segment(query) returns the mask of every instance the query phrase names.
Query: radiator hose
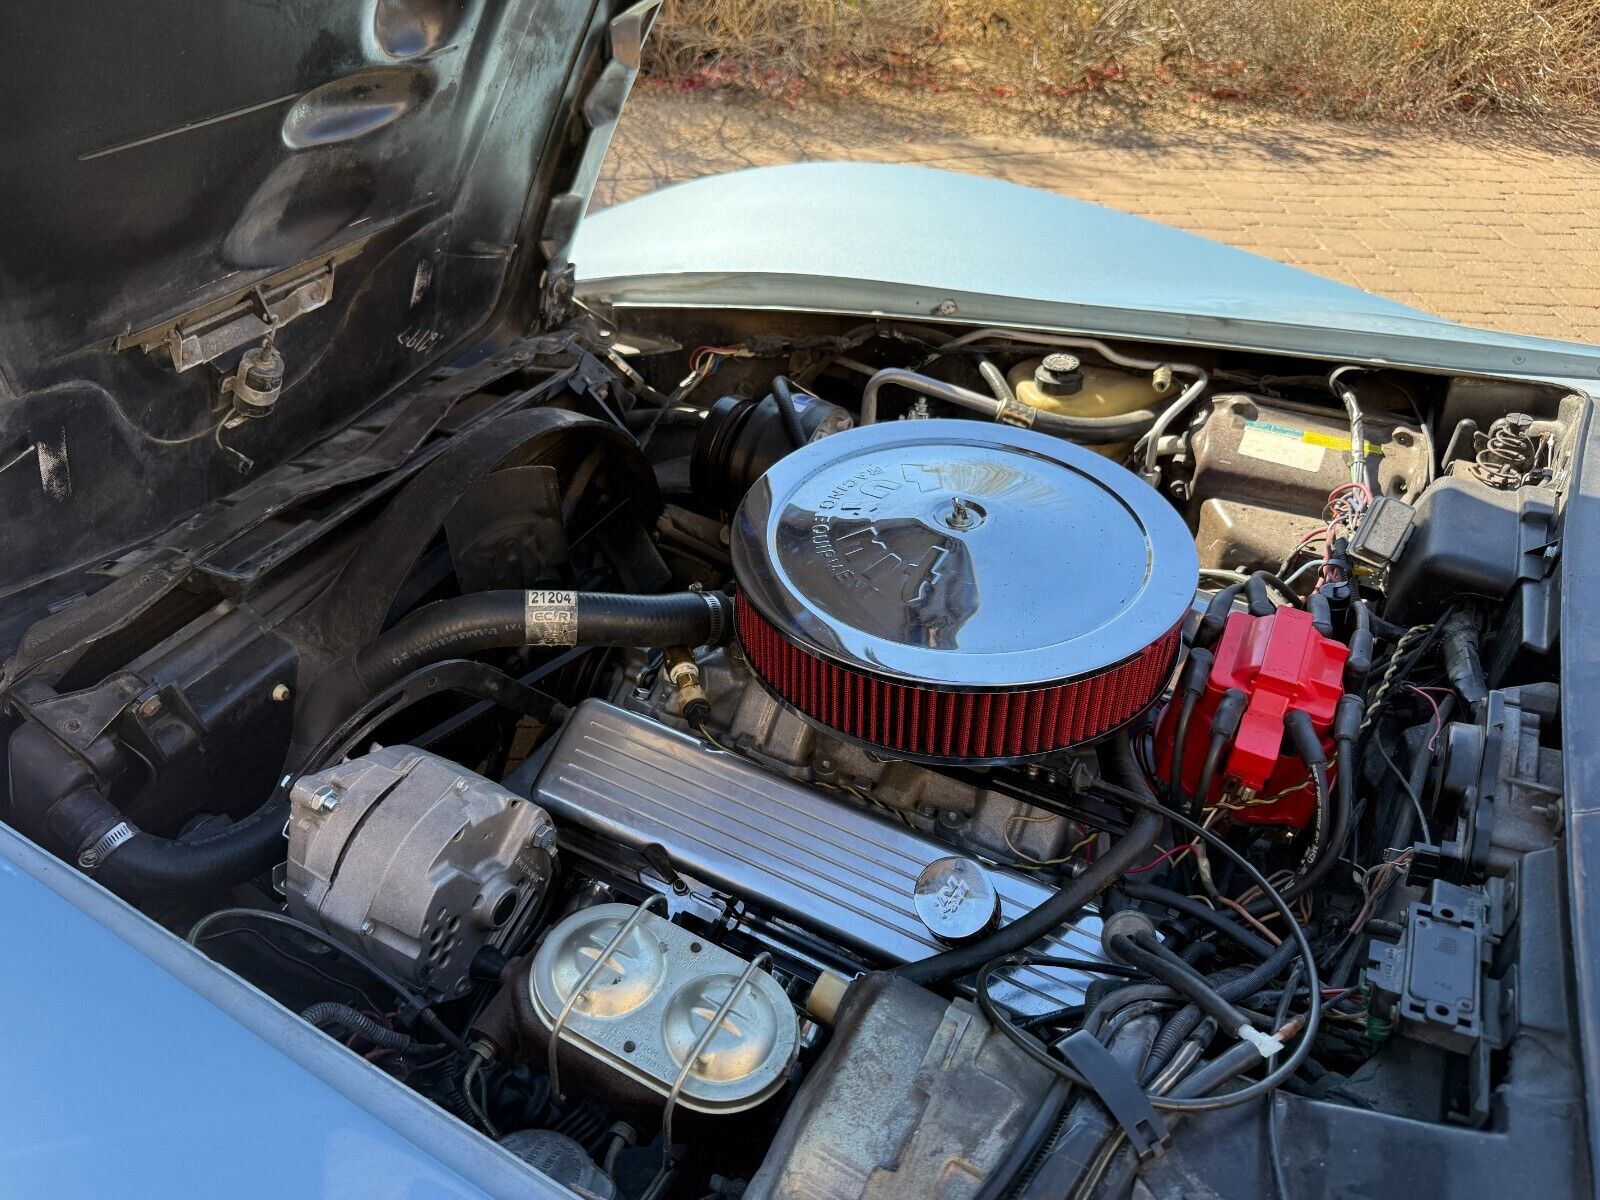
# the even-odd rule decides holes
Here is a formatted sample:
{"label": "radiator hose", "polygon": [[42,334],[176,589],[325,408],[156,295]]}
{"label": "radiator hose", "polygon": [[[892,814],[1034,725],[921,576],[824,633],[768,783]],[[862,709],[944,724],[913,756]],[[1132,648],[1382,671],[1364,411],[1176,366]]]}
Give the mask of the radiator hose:
{"label": "radiator hose", "polygon": [[[720,593],[695,591],[654,596],[550,591],[493,591],[436,602],[406,617],[363,649],[331,665],[314,682],[301,705],[285,770],[286,777],[346,715],[413,670],[443,660],[486,650],[527,646],[666,646],[719,644],[731,634],[731,599]],[[14,822],[27,833],[69,847],[75,859],[111,891],[139,902],[223,888],[251,879],[282,860],[289,804],[283,787],[253,813],[208,836],[190,840],[162,838],[134,828],[109,800],[91,769],[39,725],[18,727],[7,746]]]}
{"label": "radiator hose", "polygon": [[345,716],[414,670],[445,659],[491,650],[528,646],[661,647],[719,644],[731,634],[732,601],[723,593],[691,591],[659,595],[500,590],[437,601],[410,614],[365,647],[326,668],[311,685],[298,709],[284,773],[295,774],[306,758]]}
{"label": "radiator hose", "polygon": [[[900,966],[893,973],[925,986],[960,978],[1001,957],[1022,951],[1071,920],[1077,913],[1148,856],[1162,831],[1163,819],[1155,809],[1139,807],[1126,834],[1107,851],[1033,910],[979,939],[935,956]],[[1102,748],[1102,767],[1115,784],[1154,800],[1134,757],[1129,736],[1124,731]]]}

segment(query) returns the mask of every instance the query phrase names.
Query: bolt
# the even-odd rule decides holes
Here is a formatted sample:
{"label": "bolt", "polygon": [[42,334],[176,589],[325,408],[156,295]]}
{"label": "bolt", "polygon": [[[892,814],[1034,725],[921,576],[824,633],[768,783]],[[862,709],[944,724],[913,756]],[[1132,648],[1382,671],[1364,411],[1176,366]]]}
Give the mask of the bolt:
{"label": "bolt", "polygon": [[288,701],[292,694],[290,689],[285,683],[278,683],[272,688],[271,695],[272,700],[280,703]]}
{"label": "bolt", "polygon": [[951,509],[944,519],[948,527],[960,531],[968,530],[979,524],[982,518],[982,510],[976,507],[970,502],[959,497],[953,497]]}
{"label": "bolt", "polygon": [[457,779],[452,786],[452,790],[457,793],[463,793],[467,788],[467,782],[463,779]]}
{"label": "bolt", "polygon": [[374,932],[375,927],[374,922],[369,919],[363,921],[360,927],[363,934],[370,934]]}
{"label": "bolt", "polygon": [[932,818],[936,816],[938,811],[936,807],[931,803],[926,801],[920,801],[915,806],[915,813],[926,818]]}
{"label": "bolt", "polygon": [[340,796],[338,790],[329,784],[317,790],[310,798],[309,806],[313,812],[322,813],[330,813],[335,810],[339,802]]}
{"label": "bolt", "polygon": [[552,825],[542,825],[536,829],[530,838],[530,845],[539,850],[547,850],[554,846],[556,839],[556,832]]}
{"label": "bolt", "polygon": [[142,702],[136,710],[138,716],[148,719],[157,716],[162,710],[163,705],[160,697],[153,695]]}

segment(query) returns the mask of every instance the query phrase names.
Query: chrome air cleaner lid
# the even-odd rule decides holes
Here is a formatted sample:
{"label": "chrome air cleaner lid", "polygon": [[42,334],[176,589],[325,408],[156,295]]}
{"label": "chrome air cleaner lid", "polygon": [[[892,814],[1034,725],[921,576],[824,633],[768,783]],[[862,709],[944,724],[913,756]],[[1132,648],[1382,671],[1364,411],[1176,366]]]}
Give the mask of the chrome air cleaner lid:
{"label": "chrome air cleaner lid", "polygon": [[782,458],[747,495],[733,521],[731,553],[743,603],[755,611],[742,622],[748,644],[754,619],[806,654],[875,680],[918,688],[992,692],[1047,688],[1102,673],[1163,643],[1183,618],[1197,585],[1198,560],[1191,534],[1174,508],[1131,472],[1081,447],[1041,433],[963,419],[883,423],[837,434]]}

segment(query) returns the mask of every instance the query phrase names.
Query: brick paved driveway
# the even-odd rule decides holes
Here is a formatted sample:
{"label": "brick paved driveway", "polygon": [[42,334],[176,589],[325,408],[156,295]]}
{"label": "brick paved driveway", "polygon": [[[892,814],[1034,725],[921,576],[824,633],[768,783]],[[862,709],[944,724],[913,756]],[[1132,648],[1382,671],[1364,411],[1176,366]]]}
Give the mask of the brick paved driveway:
{"label": "brick paved driveway", "polygon": [[1531,148],[1499,133],[1447,136],[1416,132],[1374,132],[1329,124],[1255,125],[1181,132],[1122,130],[1022,137],[962,134],[946,120],[915,121],[901,113],[842,120],[838,112],[643,90],[630,101],[595,201],[602,207],[672,182],[745,166],[811,159],[865,159],[910,162],[993,176],[1044,187],[1174,225],[1463,322],[1552,337],[1600,342],[1600,141],[1572,137],[1561,147]]}

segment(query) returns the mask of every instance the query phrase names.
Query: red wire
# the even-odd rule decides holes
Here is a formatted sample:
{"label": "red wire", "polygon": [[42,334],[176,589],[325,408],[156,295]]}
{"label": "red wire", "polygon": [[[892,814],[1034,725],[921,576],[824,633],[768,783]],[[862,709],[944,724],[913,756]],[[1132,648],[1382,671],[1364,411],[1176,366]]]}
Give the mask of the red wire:
{"label": "red wire", "polygon": [[1175,855],[1185,851],[1195,849],[1198,843],[1192,842],[1178,845],[1168,850],[1163,852],[1150,862],[1142,866],[1129,869],[1125,874],[1140,874],[1150,871]]}

